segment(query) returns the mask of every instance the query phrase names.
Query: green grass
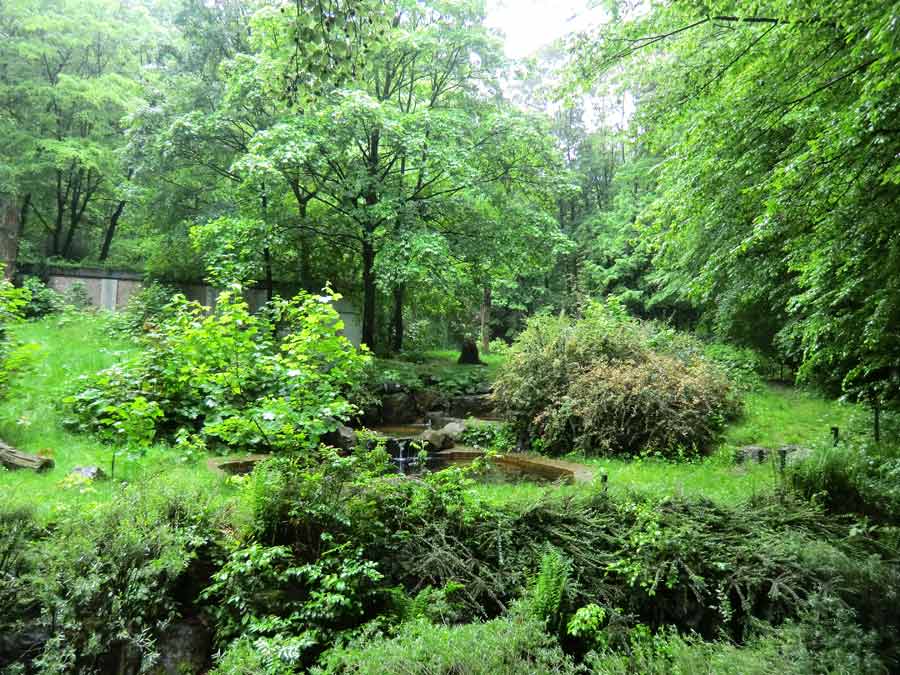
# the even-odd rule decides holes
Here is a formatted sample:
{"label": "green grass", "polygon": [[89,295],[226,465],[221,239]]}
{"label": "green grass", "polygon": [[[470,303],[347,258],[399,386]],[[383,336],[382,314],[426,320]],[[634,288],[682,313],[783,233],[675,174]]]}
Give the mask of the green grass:
{"label": "green grass", "polygon": [[7,506],[32,505],[42,519],[51,520],[57,509],[86,505],[106,498],[122,484],[118,481],[158,480],[208,483],[212,489],[224,482],[200,464],[190,465],[179,464],[172,450],[164,446],[153,446],[140,458],[123,448],[117,448],[116,481],[98,481],[89,485],[73,483],[64,479],[74,466],[97,465],[109,475],[113,448],[100,442],[92,435],[71,433],[62,427],[63,412],[59,403],[76,385],[79,377],[92,374],[132,354],[135,346],[111,335],[107,319],[101,315],[70,314],[17,325],[10,332],[33,353],[26,368],[12,376],[9,390],[0,404],[0,439],[22,451],[50,456],[56,461],[54,469],[38,474],[29,470],[7,471],[0,469],[0,501]]}
{"label": "green grass", "polygon": [[485,373],[485,379],[493,381],[499,373],[499,371],[505,361],[505,356],[496,354],[487,354],[481,353],[480,358],[487,365],[483,366],[460,366],[457,362],[460,353],[459,350],[448,350],[433,350],[423,353],[433,367],[440,368],[463,369],[477,369]]}
{"label": "green grass", "polygon": [[810,445],[830,442],[830,426],[837,426],[843,430],[850,429],[852,416],[859,414],[860,406],[825,399],[814,392],[777,385],[770,385],[761,391],[749,394],[745,400],[745,416],[726,430],[725,443],[733,448],[751,444],[774,448],[789,444]]}
{"label": "green grass", "polygon": [[[829,400],[809,391],[773,385],[747,396],[744,416],[726,428],[720,447],[711,456],[691,461],[669,461],[653,457],[634,459],[602,458],[573,454],[564,459],[589,465],[597,474],[604,473],[608,476],[608,489],[614,494],[638,492],[658,497],[703,497],[724,505],[739,505],[756,494],[773,491],[779,484],[780,478],[774,460],[759,464],[734,465],[733,458],[735,449],[744,445],[758,445],[775,448],[788,444],[814,446],[830,443],[830,426],[851,427],[851,418],[859,413],[859,406]],[[576,493],[599,489],[598,485],[547,487],[534,484],[521,483],[505,485],[481,485],[477,489],[481,496],[493,503],[538,499],[548,490]]]}
{"label": "green grass", "polygon": [[[110,334],[107,320],[101,315],[75,314],[18,325],[11,331],[20,342],[35,345],[30,367],[14,375],[6,398],[0,402],[0,438],[24,451],[51,455],[57,464],[53,470],[39,475],[29,471],[0,471],[0,494],[5,504],[32,504],[49,520],[57,509],[104,499],[121,483],[106,480],[89,486],[69,484],[65,477],[74,466],[97,465],[109,473],[113,448],[86,434],[74,434],[63,429],[60,402],[74,387],[79,377],[92,374],[134,353],[135,346]],[[724,504],[738,504],[756,493],[771,491],[778,484],[777,472],[772,464],[735,466],[731,460],[736,447],[753,444],[774,447],[786,444],[815,445],[828,443],[831,425],[850,429],[852,416],[859,415],[859,407],[827,400],[811,392],[771,385],[747,397],[745,416],[726,429],[721,446],[711,457],[689,462],[674,462],[650,457],[635,460],[576,456],[567,457],[608,475],[608,487],[614,494],[635,491],[660,496],[705,497]],[[227,493],[223,480],[199,464],[182,464],[172,449],[158,444],[139,457],[119,447],[115,477],[129,481],[151,480],[180,481]],[[491,502],[538,499],[547,489],[570,494],[599,489],[597,485],[555,486],[519,483],[478,486],[478,492]],[[420,366],[457,373],[460,369],[480,369],[489,379],[501,368],[503,359],[495,354],[486,357],[489,367],[456,366],[457,352],[449,350],[427,353],[428,361]]]}

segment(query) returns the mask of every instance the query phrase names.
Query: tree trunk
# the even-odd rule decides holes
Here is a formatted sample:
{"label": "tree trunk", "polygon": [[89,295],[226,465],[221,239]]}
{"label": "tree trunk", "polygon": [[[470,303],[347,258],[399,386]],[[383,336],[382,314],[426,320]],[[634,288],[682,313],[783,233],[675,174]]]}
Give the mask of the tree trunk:
{"label": "tree trunk", "polygon": [[374,266],[375,252],[368,232],[362,243],[363,283],[363,294],[362,343],[366,344],[370,349],[374,349],[375,342],[374,338],[375,328],[375,305],[376,295]]}
{"label": "tree trunk", "polygon": [[483,296],[481,308],[481,331],[482,353],[486,354],[490,354],[490,342],[491,338],[489,325],[490,321],[491,306],[492,300],[492,293],[490,285],[485,285],[483,289]]}
{"label": "tree trunk", "polygon": [[56,170],[56,211],[54,227],[52,234],[51,247],[50,255],[54,256],[59,255],[61,248],[61,238],[64,226],[65,204],[66,200],[62,185],[62,171]]}
{"label": "tree trunk", "polygon": [[264,258],[266,293],[267,301],[272,302],[274,288],[270,249],[267,245],[263,250]]}
{"label": "tree trunk", "polygon": [[20,212],[17,234],[17,238],[20,242],[24,235],[28,216],[31,205],[31,198],[32,200],[31,192],[25,195]]}
{"label": "tree trunk", "polygon": [[0,441],[0,465],[12,470],[23,468],[32,469],[39,472],[54,467],[54,462],[51,458],[25,453]]}
{"label": "tree trunk", "polygon": [[876,444],[880,443],[881,438],[880,427],[880,411],[881,413],[880,399],[877,395],[873,395],[871,401],[873,412],[873,425],[874,439]]}
{"label": "tree trunk", "polygon": [[403,309],[405,297],[405,284],[399,283],[393,288],[393,297],[394,301],[392,321],[392,335],[391,350],[396,353],[402,351],[404,334]]}
{"label": "tree trunk", "polygon": [[3,267],[3,278],[11,280],[15,271],[15,263],[18,251],[19,217],[19,211],[13,198],[7,198],[0,196],[0,263]]}
{"label": "tree trunk", "polygon": [[122,199],[117,205],[111,217],[105,233],[104,238],[99,257],[100,262],[107,260],[112,242],[116,232],[119,220],[125,208],[126,202]]}
{"label": "tree trunk", "polygon": [[299,240],[300,250],[300,276],[302,286],[308,290],[312,282],[310,250],[311,240],[307,235],[301,235]]}

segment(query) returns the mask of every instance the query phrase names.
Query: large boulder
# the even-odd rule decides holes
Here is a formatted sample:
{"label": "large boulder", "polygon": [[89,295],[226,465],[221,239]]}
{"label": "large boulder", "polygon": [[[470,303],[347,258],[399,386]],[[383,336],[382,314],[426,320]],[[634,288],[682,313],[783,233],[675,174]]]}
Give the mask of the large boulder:
{"label": "large boulder", "polygon": [[204,672],[210,653],[212,642],[212,634],[208,627],[198,621],[181,621],[170,625],[159,638],[157,646],[160,657],[152,672],[156,675],[180,675],[186,673],[199,673]]}
{"label": "large boulder", "polygon": [[400,392],[386,395],[382,398],[381,421],[384,425],[398,425],[415,423],[418,417],[418,409],[412,396],[404,392]]}
{"label": "large boulder", "polygon": [[492,414],[494,407],[490,394],[478,394],[476,395],[467,395],[455,397],[450,400],[449,409],[450,415],[455,418],[482,417]]}
{"label": "large boulder", "polygon": [[320,441],[325,444],[344,451],[351,451],[357,446],[357,435],[355,431],[345,425],[340,425],[333,431],[329,432],[321,437]]}
{"label": "large boulder", "polygon": [[443,434],[455,442],[459,440],[466,428],[465,423],[461,420],[455,420],[448,423],[441,428],[439,432]]}

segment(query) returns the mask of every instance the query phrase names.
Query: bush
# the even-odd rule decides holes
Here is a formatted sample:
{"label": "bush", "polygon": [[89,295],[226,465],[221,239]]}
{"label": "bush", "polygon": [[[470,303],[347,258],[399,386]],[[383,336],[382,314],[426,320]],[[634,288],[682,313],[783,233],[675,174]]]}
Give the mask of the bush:
{"label": "bush", "polygon": [[21,653],[29,652],[38,647],[39,637],[35,634],[34,626],[40,614],[40,605],[36,596],[36,590],[30,580],[36,566],[37,556],[32,542],[45,535],[34,521],[30,511],[22,509],[7,509],[0,505],[0,606],[3,610],[0,614],[0,672]]}
{"label": "bush", "polygon": [[176,294],[176,290],[156,282],[151,282],[129,297],[126,306],[113,317],[113,329],[119,333],[133,337],[139,337],[148,332],[155,330],[164,319],[166,315],[166,311]]}
{"label": "bush", "polygon": [[86,285],[82,282],[75,282],[65,289],[62,295],[64,304],[77,310],[81,310],[89,308],[92,304]]}
{"label": "bush", "polygon": [[238,288],[222,293],[213,311],[177,295],[157,328],[144,336],[144,349],[136,358],[98,373],[65,401],[73,414],[66,422],[74,428],[97,432],[110,441],[146,444],[159,437],[189,439],[197,433],[208,446],[272,452],[315,448],[321,435],[332,430],[355,410],[347,398],[355,386],[368,358],[337,332],[343,327],[329,297],[302,293],[289,301],[279,300],[267,315],[252,315]]}
{"label": "bush", "polygon": [[10,373],[17,367],[18,361],[15,356],[14,344],[10,339],[8,332],[8,326],[22,319],[30,297],[30,290],[15,288],[8,282],[0,279],[0,395],[5,390]]}
{"label": "bush", "polygon": [[66,306],[65,298],[59,293],[49,287],[37,277],[27,275],[22,282],[22,287],[30,292],[30,298],[24,309],[23,315],[27,318],[38,318],[63,311]]}
{"label": "bush", "polygon": [[801,616],[801,621],[790,621],[777,628],[760,623],[753,636],[741,646],[726,642],[705,642],[694,634],[681,635],[671,626],[654,634],[641,625],[630,632],[625,647],[617,649],[601,649],[588,655],[586,661],[591,673],[598,675],[669,675],[673,673],[700,675],[806,675],[812,673],[850,673],[862,675],[875,675],[889,671],[878,656],[872,633],[860,629],[853,619],[853,613],[837,607],[824,599],[818,599]]}
{"label": "bush", "polygon": [[157,659],[156,641],[170,622],[182,613],[185,603],[191,603],[191,577],[202,568],[201,559],[210,560],[213,539],[223,524],[221,511],[209,497],[195,491],[179,489],[154,482],[152,488],[146,485],[129,487],[106,504],[65,514],[55,527],[51,536],[40,542],[39,557],[30,581],[41,605],[39,625],[46,641],[36,662],[41,672],[116,672],[119,664],[130,660],[148,669]]}
{"label": "bush", "polygon": [[750,348],[740,347],[718,342],[705,345],[703,353],[706,359],[714,363],[726,372],[730,382],[743,391],[756,391],[762,388],[766,366],[762,357]]}
{"label": "bush", "polygon": [[818,447],[808,458],[789,467],[787,475],[790,484],[804,497],[820,499],[831,512],[863,515],[880,522],[900,525],[900,458],[895,453],[864,445],[844,444],[835,447]]}
{"label": "bush", "polygon": [[702,343],[687,335],[629,317],[617,303],[589,304],[580,319],[544,316],[533,318],[511,348],[506,366],[495,384],[494,396],[498,409],[513,424],[519,437],[538,437],[542,448],[552,453],[564,453],[578,447],[586,451],[633,454],[648,449],[668,454],[708,448],[726,421],[740,413],[740,398],[722,370],[702,356]]}
{"label": "bush", "polygon": [[578,672],[553,639],[544,633],[539,622],[513,617],[455,627],[435,626],[426,622],[416,622],[403,625],[395,639],[374,639],[357,646],[334,650],[325,660],[322,667],[313,671],[321,675],[402,673],[406,675],[448,673],[456,675],[516,675],[527,673],[535,675],[572,674]]}

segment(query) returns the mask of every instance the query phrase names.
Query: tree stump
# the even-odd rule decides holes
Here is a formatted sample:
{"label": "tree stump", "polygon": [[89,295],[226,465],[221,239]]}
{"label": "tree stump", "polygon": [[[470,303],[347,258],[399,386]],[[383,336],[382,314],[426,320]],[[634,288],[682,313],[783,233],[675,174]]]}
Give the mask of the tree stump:
{"label": "tree stump", "polygon": [[50,469],[54,466],[54,461],[50,458],[23,452],[0,441],[0,464],[9,469],[27,468],[39,472]]}
{"label": "tree stump", "polygon": [[486,365],[480,359],[477,344],[473,339],[468,338],[463,341],[460,355],[458,360],[458,364],[463,365]]}

